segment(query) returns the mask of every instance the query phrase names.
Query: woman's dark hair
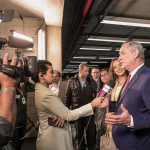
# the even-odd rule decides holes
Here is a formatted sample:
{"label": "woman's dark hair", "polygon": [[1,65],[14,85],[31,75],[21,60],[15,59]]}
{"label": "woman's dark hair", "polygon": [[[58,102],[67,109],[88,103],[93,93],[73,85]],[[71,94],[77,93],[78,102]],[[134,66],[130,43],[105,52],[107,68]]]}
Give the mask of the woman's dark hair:
{"label": "woman's dark hair", "polygon": [[30,78],[36,83],[39,82],[39,73],[42,73],[44,76],[47,72],[48,68],[48,66],[52,66],[52,63],[46,60],[39,60],[37,63],[37,73],[34,77]]}
{"label": "woman's dark hair", "polygon": [[100,70],[100,74],[98,82],[99,82],[98,85],[97,92],[98,92],[103,88],[104,84],[101,80],[101,73],[102,71],[106,71],[108,74],[108,70],[109,69],[105,68]]}
{"label": "woman's dark hair", "polygon": [[[112,80],[117,81],[115,80],[119,77],[114,73],[113,65],[114,61],[118,60],[118,58],[114,58],[111,62],[109,70],[109,79]],[[127,77],[128,75],[129,74],[127,70],[126,69],[125,73]]]}

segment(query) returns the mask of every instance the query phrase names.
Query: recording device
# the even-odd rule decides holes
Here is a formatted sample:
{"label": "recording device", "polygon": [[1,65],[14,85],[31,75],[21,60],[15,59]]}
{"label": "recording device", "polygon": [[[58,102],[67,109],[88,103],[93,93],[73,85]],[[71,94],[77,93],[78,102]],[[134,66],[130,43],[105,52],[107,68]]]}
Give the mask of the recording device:
{"label": "recording device", "polygon": [[[3,64],[3,59],[0,59],[0,72],[2,72],[7,75],[13,78],[19,77],[19,76],[23,75],[27,77],[31,77],[36,75],[37,73],[37,57],[35,56],[27,56],[19,58],[18,57],[18,61],[20,61],[22,65],[22,68],[14,66],[8,65]],[[11,62],[11,60],[8,61]]]}
{"label": "recording device", "polygon": [[[57,118],[54,122],[51,120],[55,119],[51,117],[48,117],[48,125],[50,126],[59,127],[57,126],[59,125],[56,126],[56,122],[59,120]],[[63,125],[64,126],[60,127],[58,128],[63,128],[65,126]]]}
{"label": "recording device", "polygon": [[108,84],[104,86],[99,96],[100,97],[104,97],[108,94],[111,94],[113,89],[115,85],[115,81],[114,80],[110,80]]}

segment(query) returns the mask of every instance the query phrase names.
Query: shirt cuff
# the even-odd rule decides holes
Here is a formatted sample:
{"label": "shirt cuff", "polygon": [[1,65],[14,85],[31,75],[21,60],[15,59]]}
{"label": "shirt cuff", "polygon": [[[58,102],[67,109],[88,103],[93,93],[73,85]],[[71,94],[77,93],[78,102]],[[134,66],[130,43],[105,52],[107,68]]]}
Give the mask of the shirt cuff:
{"label": "shirt cuff", "polygon": [[130,115],[131,121],[129,126],[127,127],[131,128],[134,128],[134,124],[132,115]]}

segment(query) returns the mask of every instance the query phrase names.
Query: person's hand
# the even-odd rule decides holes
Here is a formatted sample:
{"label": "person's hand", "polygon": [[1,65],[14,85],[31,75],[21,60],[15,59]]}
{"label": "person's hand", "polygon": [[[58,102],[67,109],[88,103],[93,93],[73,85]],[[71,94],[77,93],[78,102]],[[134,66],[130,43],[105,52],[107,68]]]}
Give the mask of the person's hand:
{"label": "person's hand", "polygon": [[104,99],[104,97],[98,97],[94,99],[91,103],[92,107],[94,108],[95,107],[99,107],[103,101]]}
{"label": "person's hand", "polygon": [[105,123],[115,125],[115,124],[120,125],[130,125],[131,119],[130,115],[127,109],[124,109],[126,108],[122,105],[124,104],[121,105],[122,114],[120,115],[106,115]]}
{"label": "person's hand", "polygon": [[[0,80],[1,88],[8,88],[15,89],[18,84],[20,80],[20,76],[19,78],[15,78],[15,79],[10,77],[6,75],[1,72],[0,73]],[[17,61],[17,58],[13,57],[12,61],[10,65],[14,66],[21,67],[21,63]],[[4,56],[3,60],[3,64],[9,65],[8,64],[8,60],[9,56],[7,52]]]}
{"label": "person's hand", "polygon": [[105,98],[104,98],[100,106],[98,107],[101,108],[105,108],[109,106],[109,101],[107,97]]}
{"label": "person's hand", "polygon": [[[54,122],[56,119],[57,121],[55,125],[58,127],[63,127],[65,120],[59,117],[55,118],[51,121]],[[58,120],[57,119],[58,119]]]}

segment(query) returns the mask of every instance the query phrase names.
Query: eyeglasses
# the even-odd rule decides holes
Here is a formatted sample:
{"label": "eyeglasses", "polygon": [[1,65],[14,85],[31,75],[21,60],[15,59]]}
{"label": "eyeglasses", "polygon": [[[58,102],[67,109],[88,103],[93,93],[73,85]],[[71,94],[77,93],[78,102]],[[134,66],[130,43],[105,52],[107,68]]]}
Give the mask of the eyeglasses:
{"label": "eyeglasses", "polygon": [[108,75],[108,73],[103,74],[105,75],[101,75],[101,79],[102,78]]}

